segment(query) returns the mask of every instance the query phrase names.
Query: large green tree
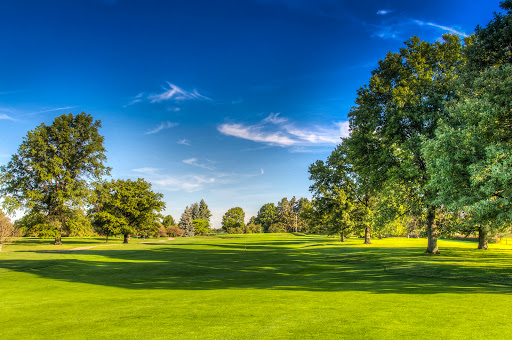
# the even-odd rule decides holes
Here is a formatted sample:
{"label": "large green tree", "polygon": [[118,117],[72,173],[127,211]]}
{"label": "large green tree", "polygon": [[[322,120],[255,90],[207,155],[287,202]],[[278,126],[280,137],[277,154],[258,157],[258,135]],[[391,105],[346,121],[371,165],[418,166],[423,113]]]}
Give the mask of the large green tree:
{"label": "large green tree", "polygon": [[228,210],[224,215],[222,219],[222,227],[226,232],[231,233],[244,233],[245,219],[245,213],[241,207],[235,207]]}
{"label": "large green tree", "polygon": [[268,232],[269,229],[273,223],[276,223],[277,214],[277,210],[275,204],[273,203],[267,203],[262,206],[258,212],[256,219],[256,222],[262,226],[264,231],[264,232]]}
{"label": "large green tree", "polygon": [[313,194],[313,208],[315,219],[326,226],[330,234],[334,234],[339,233],[343,242],[346,235],[354,230],[360,217],[360,212],[358,212],[358,204],[356,194],[356,176],[351,170],[351,165],[347,158],[346,142],[344,142],[337,147],[325,161],[319,160],[309,166],[309,171],[310,175],[309,179],[313,181],[310,190]]}
{"label": "large green tree", "polygon": [[165,208],[165,203],[162,201],[163,195],[152,191],[151,184],[142,179],[140,177],[137,181],[127,180],[113,180],[109,182],[105,182],[97,186],[97,202],[92,213],[94,225],[102,230],[108,235],[124,234],[124,243],[128,243],[129,235],[137,233],[144,235],[149,235],[155,232],[159,226],[158,221],[162,216],[158,213]]}
{"label": "large green tree", "polygon": [[379,160],[372,168],[371,179],[379,178],[383,181],[399,182],[415,192],[422,209],[426,211],[427,219],[428,253],[438,253],[437,239],[438,235],[435,223],[436,204],[434,202],[436,192],[427,187],[429,175],[424,157],[421,151],[422,141],[434,138],[434,133],[439,119],[447,116],[447,102],[456,96],[454,81],[464,61],[462,43],[458,37],[453,35],[445,35],[442,42],[429,43],[414,37],[405,42],[405,46],[397,53],[388,53],[385,59],[380,61],[378,68],[373,71],[369,84],[359,90],[356,105],[349,114],[352,127],[369,125],[378,144],[374,150],[370,149],[369,152],[376,152],[369,160]]}
{"label": "large green tree", "polygon": [[464,211],[463,223],[472,225],[479,232],[479,249],[487,249],[487,234],[504,228],[512,223],[512,64],[503,66],[490,68],[481,74],[472,85],[473,92],[463,97],[450,111],[451,115],[441,122],[436,132],[436,138],[425,143],[424,150],[429,167],[431,180],[430,187],[438,192],[437,203],[445,205],[451,211]]}
{"label": "large green tree", "polygon": [[105,175],[109,174],[109,168],[104,164],[106,160],[105,151],[103,144],[104,138],[97,132],[101,126],[100,121],[94,121],[91,116],[82,112],[75,116],[71,113],[58,116],[51,125],[41,124],[25,136],[17,152],[6,166],[2,166],[0,170],[0,192],[4,199],[3,205],[9,213],[19,208],[30,214],[37,214],[45,219],[45,225],[50,229],[55,237],[55,244],[61,244],[61,234],[69,230],[68,217],[73,210],[84,206],[91,191],[91,185],[93,181],[99,180]]}

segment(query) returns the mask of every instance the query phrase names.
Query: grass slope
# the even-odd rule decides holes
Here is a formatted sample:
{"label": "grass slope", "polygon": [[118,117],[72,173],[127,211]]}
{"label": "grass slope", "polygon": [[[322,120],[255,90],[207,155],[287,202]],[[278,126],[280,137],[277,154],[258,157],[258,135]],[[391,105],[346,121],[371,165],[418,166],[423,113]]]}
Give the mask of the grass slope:
{"label": "grass slope", "polygon": [[24,239],[0,252],[0,333],[2,339],[59,338],[86,339],[116,338],[131,339],[253,339],[383,339],[387,338],[442,339],[509,339],[512,333],[512,245],[491,245],[489,251],[478,251],[474,242],[439,241],[441,256],[424,255],[426,241],[421,239],[394,239],[374,240],[371,246],[362,245],[362,239],[350,239],[343,244],[324,236],[295,236],[291,234],[265,234],[186,238],[164,242],[120,244],[121,240],[114,240],[108,245],[81,251],[56,253],[49,250],[100,244],[101,239],[67,239],[61,248],[35,239]]}

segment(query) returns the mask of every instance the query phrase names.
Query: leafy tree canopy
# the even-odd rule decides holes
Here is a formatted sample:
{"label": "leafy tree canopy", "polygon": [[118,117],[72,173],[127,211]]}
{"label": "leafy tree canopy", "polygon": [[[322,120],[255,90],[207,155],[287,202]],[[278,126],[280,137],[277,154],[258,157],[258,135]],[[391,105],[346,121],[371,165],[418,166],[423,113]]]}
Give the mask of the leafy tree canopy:
{"label": "leafy tree canopy", "polygon": [[70,228],[67,218],[72,210],[85,204],[92,188],[91,183],[96,180],[100,180],[103,176],[109,174],[109,168],[105,166],[106,156],[103,144],[104,138],[97,132],[101,126],[100,121],[94,121],[91,116],[82,112],[74,117],[71,113],[56,117],[52,125],[41,124],[25,136],[22,143],[7,165],[0,168],[0,192],[4,198],[3,206],[11,213],[16,209],[24,209],[27,213],[36,214],[47,221],[43,224],[54,231],[56,238],[56,244],[60,244],[60,234]]}

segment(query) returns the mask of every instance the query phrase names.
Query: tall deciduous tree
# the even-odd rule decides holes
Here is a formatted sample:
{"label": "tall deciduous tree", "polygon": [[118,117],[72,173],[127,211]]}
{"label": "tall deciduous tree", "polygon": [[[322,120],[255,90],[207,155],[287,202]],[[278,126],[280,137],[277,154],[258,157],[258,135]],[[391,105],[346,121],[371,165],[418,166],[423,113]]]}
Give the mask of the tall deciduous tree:
{"label": "tall deciduous tree", "polygon": [[245,218],[245,213],[241,207],[235,207],[228,210],[224,215],[222,219],[222,228],[229,233],[243,233],[245,224],[244,222]]}
{"label": "tall deciduous tree", "polygon": [[472,85],[473,92],[463,97],[451,111],[451,115],[441,122],[436,132],[436,138],[427,142],[423,148],[429,166],[431,179],[430,186],[439,192],[437,199],[438,204],[445,204],[450,211],[464,211],[464,222],[473,226],[479,232],[479,249],[487,249],[487,233],[497,231],[512,223],[512,64],[488,69]]}
{"label": "tall deciduous tree", "polygon": [[276,206],[272,203],[267,203],[262,206],[258,212],[256,219],[256,222],[260,224],[263,228],[264,232],[268,232],[269,229],[272,224],[276,222],[277,212]]}
{"label": "tall deciduous tree", "polygon": [[384,150],[385,154],[372,156],[372,159],[382,159],[388,157],[387,161],[377,163],[373,168],[373,177],[394,182],[400,182],[416,192],[417,196],[422,198],[421,205],[427,212],[428,253],[438,253],[436,224],[434,223],[436,207],[434,201],[436,193],[427,187],[429,176],[426,163],[421,151],[422,141],[434,138],[434,133],[439,119],[447,116],[446,106],[448,101],[456,95],[453,81],[457,76],[460,66],[464,63],[462,44],[459,38],[453,35],[444,35],[443,42],[427,43],[413,36],[398,53],[388,53],[385,59],[380,61],[378,68],[373,71],[369,84],[359,90],[355,108],[350,111],[351,126],[356,127],[369,124],[379,145],[376,151]]}
{"label": "tall deciduous tree", "polygon": [[140,178],[136,181],[128,180],[115,180],[103,183],[97,187],[97,202],[92,214],[93,218],[93,222],[97,228],[101,228],[107,235],[124,234],[124,243],[128,243],[129,235],[137,233],[148,235],[155,232],[158,228],[158,220],[162,216],[158,213],[165,208],[165,203],[162,201],[163,195],[152,191],[151,184]]}
{"label": "tall deciduous tree", "polygon": [[78,207],[83,206],[92,188],[91,183],[109,173],[109,168],[105,166],[106,156],[103,144],[104,138],[97,132],[101,126],[100,121],[94,121],[91,116],[82,112],[75,116],[68,114],[57,117],[51,126],[43,124],[28,132],[18,150],[12,157],[7,166],[1,167],[0,174],[1,193],[4,197],[3,205],[10,212],[16,209],[24,209],[27,213],[37,214],[45,219],[45,225],[52,230],[55,237],[55,244],[61,244],[61,236],[63,232],[69,230],[68,219],[69,213]]}

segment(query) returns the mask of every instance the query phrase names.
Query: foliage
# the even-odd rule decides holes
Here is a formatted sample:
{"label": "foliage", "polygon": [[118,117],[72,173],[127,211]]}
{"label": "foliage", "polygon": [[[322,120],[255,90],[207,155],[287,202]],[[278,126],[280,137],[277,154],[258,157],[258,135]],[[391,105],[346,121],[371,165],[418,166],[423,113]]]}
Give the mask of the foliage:
{"label": "foliage", "polygon": [[180,237],[184,236],[185,231],[181,229],[178,227],[174,226],[170,226],[166,228],[166,232],[167,236],[172,237]]}
{"label": "foliage", "polygon": [[195,235],[195,231],[193,222],[192,221],[192,208],[187,206],[184,211],[180,219],[180,221],[178,225],[184,232],[184,236],[187,237],[191,237]]}
{"label": "foliage", "polygon": [[175,224],[174,218],[170,215],[166,215],[162,220],[162,224],[165,228],[166,227],[174,226]]}
{"label": "foliage", "polygon": [[269,228],[275,220],[277,216],[277,211],[276,206],[272,203],[267,203],[262,206],[258,212],[256,219],[257,223],[262,225],[264,232],[268,232]]}
{"label": "foliage", "polygon": [[241,207],[235,207],[228,210],[224,215],[222,219],[222,229],[229,233],[244,233],[244,229],[245,225],[244,221],[245,219],[245,213]]}
{"label": "foliage", "polygon": [[479,76],[472,85],[473,93],[463,96],[450,112],[450,116],[446,119],[442,120],[436,132],[436,138],[425,143],[424,150],[429,166],[431,179],[430,186],[439,192],[436,202],[444,205],[452,212],[464,211],[463,224],[470,224],[483,233],[500,230],[512,223],[512,104],[510,100],[512,96],[512,65],[505,65],[500,67],[488,69]]}
{"label": "foliage", "polygon": [[158,213],[165,208],[165,203],[162,201],[163,195],[159,193],[154,193],[151,189],[151,184],[140,178],[136,181],[129,180],[115,180],[98,184],[96,191],[97,199],[94,208],[90,211],[93,218],[93,224],[98,232],[107,235],[123,234],[125,239],[125,243],[128,243],[129,235],[137,233],[146,236],[155,234],[159,227],[158,220],[162,216]]}
{"label": "foliage", "polygon": [[203,219],[195,219],[197,220],[192,220],[193,226],[194,224],[195,234],[198,235],[203,235],[207,233],[208,233],[209,229],[208,227],[209,225],[208,221],[207,221]]}
{"label": "foliage", "polygon": [[455,81],[464,62],[462,43],[458,37],[453,35],[443,35],[443,42],[428,43],[416,37],[411,38],[398,53],[388,53],[385,59],[380,61],[378,68],[373,71],[368,85],[359,89],[356,105],[349,114],[352,129],[361,127],[366,137],[362,140],[372,141],[370,150],[371,154],[368,158],[371,163],[365,169],[366,176],[373,182],[380,177],[392,183],[398,183],[405,186],[417,196],[418,210],[427,209],[428,253],[437,253],[437,231],[434,223],[436,206],[432,201],[436,194],[427,187],[429,179],[425,160],[421,150],[422,142],[434,138],[434,133],[439,119],[447,116],[447,103],[456,96]]}
{"label": "foliage", "polygon": [[199,204],[199,219],[203,219],[203,220],[207,221],[209,227],[210,223],[210,219],[212,215],[210,210],[209,210],[208,206],[202,198]]}
{"label": "foliage", "polygon": [[17,231],[15,226],[11,221],[9,217],[1,210],[0,211],[0,251],[2,251],[2,245],[7,243],[12,237],[16,236],[16,231]]}
{"label": "foliage", "polygon": [[60,244],[60,233],[71,230],[67,218],[73,210],[87,203],[87,199],[92,188],[91,184],[93,180],[98,180],[109,173],[109,169],[103,164],[106,160],[105,151],[103,144],[104,138],[97,132],[101,126],[100,121],[93,121],[92,116],[82,113],[75,116],[68,114],[57,117],[51,126],[43,124],[28,132],[18,150],[12,157],[8,165],[0,167],[0,192],[4,199],[3,205],[10,212],[20,208],[24,209],[29,213],[45,219],[45,223],[39,225],[48,227],[47,234],[52,234],[56,236],[56,244]]}
{"label": "foliage", "polygon": [[245,227],[245,233],[250,234],[255,233],[259,233],[263,232],[263,228],[261,224],[258,223],[256,217],[252,216],[249,221]]}

